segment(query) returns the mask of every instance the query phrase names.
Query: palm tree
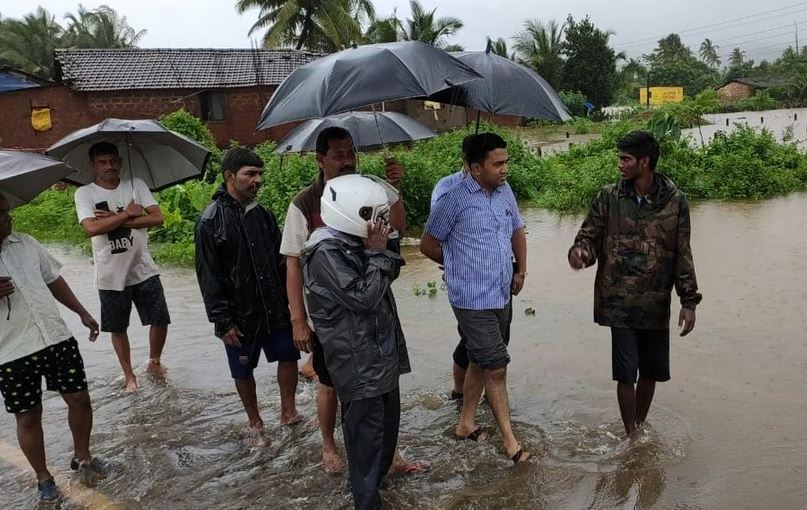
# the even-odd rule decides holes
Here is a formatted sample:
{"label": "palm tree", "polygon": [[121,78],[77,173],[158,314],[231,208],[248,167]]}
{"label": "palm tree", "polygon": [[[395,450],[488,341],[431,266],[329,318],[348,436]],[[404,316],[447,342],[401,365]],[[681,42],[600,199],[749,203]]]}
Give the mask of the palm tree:
{"label": "palm tree", "polygon": [[363,37],[361,22],[363,18],[373,19],[374,15],[372,0],[237,0],[236,8],[240,14],[255,7],[260,10],[258,19],[251,28],[249,34],[268,27],[263,39],[264,46],[292,45],[298,50],[304,48],[314,51],[328,52],[337,51],[361,41]]}
{"label": "palm tree", "polygon": [[119,16],[115,10],[107,6],[103,5],[92,11],[87,10],[80,4],[76,15],[70,14],[66,16],[68,25],[65,35],[65,43],[71,46],[87,48],[125,48],[134,47],[145,34],[145,30],[136,31],[128,24],[125,16]]}
{"label": "palm tree", "polygon": [[51,79],[54,75],[54,64],[53,53],[55,48],[59,47],[64,31],[53,15],[39,6],[34,13],[26,15],[22,20],[6,19],[2,21],[3,25],[0,31],[0,59],[12,66],[27,72]]}
{"label": "palm tree", "polygon": [[718,67],[721,62],[717,52],[719,45],[715,45],[708,37],[700,44],[699,54],[702,61],[711,67]]}
{"label": "palm tree", "polygon": [[386,18],[374,19],[371,20],[364,37],[365,43],[382,43],[395,42],[399,40],[399,33],[401,26],[401,21],[397,18],[395,8],[392,16]]}
{"label": "palm tree", "polygon": [[738,47],[733,49],[729,57],[729,65],[732,67],[739,67],[743,65],[745,58],[746,53]]}
{"label": "palm tree", "polygon": [[524,30],[516,34],[514,47],[521,63],[533,69],[555,88],[559,87],[561,80],[561,73],[563,64],[562,51],[562,41],[563,27],[558,25],[556,21],[552,20],[545,24],[537,19],[532,19],[524,21]]}
{"label": "palm tree", "polygon": [[491,52],[497,55],[507,58],[511,60],[516,60],[516,54],[514,53],[508,54],[508,48],[505,39],[500,37],[493,41],[489,36],[487,42],[489,48]]}
{"label": "palm tree", "polygon": [[465,49],[463,45],[459,44],[450,44],[442,47],[443,50],[447,52],[460,52],[465,51]]}
{"label": "palm tree", "polygon": [[642,78],[646,77],[647,69],[640,59],[634,58],[630,58],[621,70],[622,75],[625,79],[626,82],[633,83],[637,82]]}
{"label": "palm tree", "polygon": [[412,40],[419,41],[442,48],[446,47],[445,39],[451,36],[463,27],[463,23],[460,19],[453,17],[447,17],[435,18],[436,8],[430,11],[425,10],[418,0],[410,0],[410,4],[411,18],[407,19],[404,26],[401,27],[401,38],[404,40]]}

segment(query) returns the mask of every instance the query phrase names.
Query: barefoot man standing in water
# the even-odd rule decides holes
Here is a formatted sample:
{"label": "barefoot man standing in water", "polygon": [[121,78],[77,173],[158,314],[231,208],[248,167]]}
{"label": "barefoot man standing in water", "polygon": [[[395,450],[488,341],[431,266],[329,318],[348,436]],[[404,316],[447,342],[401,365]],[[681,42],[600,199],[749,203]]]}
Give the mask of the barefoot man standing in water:
{"label": "barefoot man standing in water", "polygon": [[226,152],[221,164],[224,182],[202,214],[195,232],[196,272],[209,320],[215,324],[215,334],[224,344],[232,377],[248,417],[250,430],[256,443],[260,442],[263,422],[259,412],[253,373],[263,349],[268,362],[278,361],[277,375],[281,404],[281,425],[292,425],[302,420],[296,409],[297,365],[300,355],[293,342],[285,285],[286,275],[285,258],[279,253],[281,234],[274,215],[256,201],[262,177],[264,164],[258,155],[248,149],[236,148]]}
{"label": "barefoot man standing in water", "polygon": [[101,305],[101,331],[110,332],[113,345],[125,377],[125,392],[135,392],[139,387],[131,362],[129,338],[127,332],[133,302],[144,326],[150,326],[149,339],[150,346],[147,373],[162,376],[161,354],[165,344],[170,318],[158,269],[148,250],[147,228],[163,225],[163,215],[145,183],[137,178],[121,181],[122,160],[114,144],[102,142],[91,146],[89,150],[89,164],[95,175],[95,182],[78,188],[74,197],[79,221],[86,234],[91,236],[95,273],[95,283],[99,293]]}
{"label": "barefoot man standing in water", "polygon": [[681,337],[687,335],[695,326],[695,308],[702,298],[698,290],[690,242],[690,218],[687,199],[669,178],[655,171],[659,155],[659,145],[650,133],[635,130],[617,141],[621,183],[607,185],[599,192],[568,253],[569,264],[575,271],[598,263],[594,295],[594,319],[599,325],[611,327],[612,337],[612,379],[618,382],[617,392],[619,407],[626,433],[630,434],[645,421],[654,395],[655,383],[670,380],[669,357],[669,333],[671,290],[675,286],[682,306],[678,322]]}

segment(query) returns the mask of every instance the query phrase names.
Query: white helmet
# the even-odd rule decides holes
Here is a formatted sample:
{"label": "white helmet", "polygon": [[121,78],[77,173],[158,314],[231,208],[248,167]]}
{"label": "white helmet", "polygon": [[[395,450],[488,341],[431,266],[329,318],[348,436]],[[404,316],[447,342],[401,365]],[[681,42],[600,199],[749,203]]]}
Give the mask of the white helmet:
{"label": "white helmet", "polygon": [[324,224],[338,231],[367,239],[367,223],[378,218],[388,221],[390,207],[387,194],[382,186],[373,180],[365,176],[357,174],[350,174],[341,176],[328,180],[325,186],[321,200],[321,217]]}

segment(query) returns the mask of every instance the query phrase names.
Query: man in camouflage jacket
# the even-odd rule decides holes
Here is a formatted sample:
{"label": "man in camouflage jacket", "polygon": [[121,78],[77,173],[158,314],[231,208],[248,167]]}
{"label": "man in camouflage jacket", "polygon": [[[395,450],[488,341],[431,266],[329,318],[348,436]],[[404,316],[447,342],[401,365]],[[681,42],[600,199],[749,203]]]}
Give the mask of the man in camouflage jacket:
{"label": "man in camouflage jacket", "polygon": [[655,171],[660,146],[648,132],[634,131],[617,141],[621,182],[606,186],[599,192],[568,253],[569,264],[577,271],[598,262],[594,295],[594,322],[612,329],[612,365],[613,379],[618,382],[617,395],[623,422],[628,435],[645,421],[653,397],[656,381],[669,381],[669,333],[671,290],[675,287],[682,306],[679,318],[680,335],[685,336],[695,327],[695,306],[703,299],[698,290],[690,243],[690,220],[688,203],[684,195],[669,178]]}

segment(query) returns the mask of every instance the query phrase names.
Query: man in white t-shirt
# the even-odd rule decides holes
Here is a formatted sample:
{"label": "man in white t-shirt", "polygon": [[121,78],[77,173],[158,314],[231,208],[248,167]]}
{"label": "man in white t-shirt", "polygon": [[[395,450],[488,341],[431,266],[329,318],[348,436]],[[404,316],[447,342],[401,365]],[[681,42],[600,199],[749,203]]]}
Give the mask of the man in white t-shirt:
{"label": "man in white t-shirt", "polygon": [[148,250],[147,228],[162,225],[163,213],[144,182],[137,178],[120,180],[122,162],[115,144],[100,142],[90,147],[89,156],[90,166],[95,174],[95,182],[79,188],[74,195],[79,222],[87,234],[92,237],[92,246],[95,269],[95,282],[101,300],[101,331],[110,332],[113,345],[126,380],[125,392],[133,392],[139,388],[131,363],[129,339],[127,333],[132,304],[136,307],[143,326],[150,326],[149,340],[150,348],[147,372],[157,375],[165,374],[160,359],[165,342],[170,318],[159,276],[159,271]]}

